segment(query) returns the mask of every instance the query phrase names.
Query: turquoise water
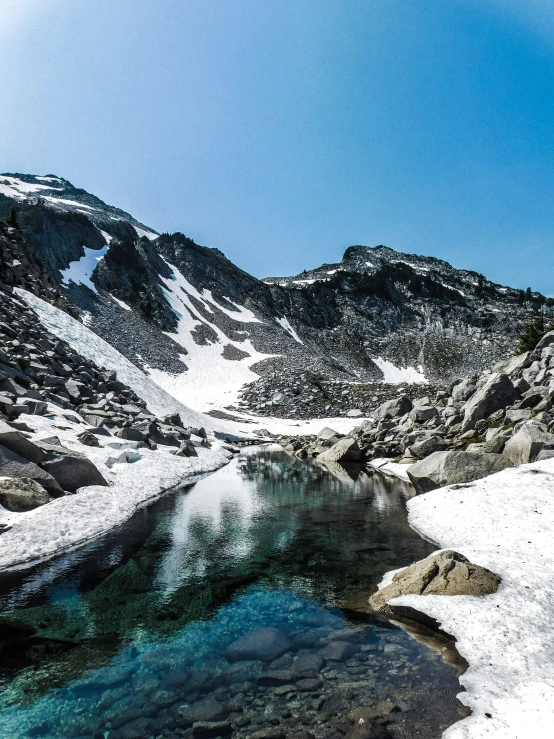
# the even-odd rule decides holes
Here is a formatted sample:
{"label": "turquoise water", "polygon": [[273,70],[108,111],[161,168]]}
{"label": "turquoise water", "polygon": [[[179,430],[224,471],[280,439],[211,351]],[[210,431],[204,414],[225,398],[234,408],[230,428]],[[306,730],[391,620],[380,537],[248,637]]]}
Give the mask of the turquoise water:
{"label": "turquoise water", "polygon": [[0,580],[2,657],[0,669],[0,737],[143,739],[159,737],[249,736],[261,730],[275,739],[307,731],[318,737],[340,737],[352,731],[352,719],[364,715],[369,737],[439,737],[443,729],[465,714],[454,696],[459,689],[456,670],[443,662],[439,654],[388,623],[377,621],[353,608],[361,591],[370,591],[386,571],[427,555],[433,549],[407,526],[404,500],[413,494],[409,486],[353,470],[332,475],[311,462],[299,460],[271,447],[249,448],[224,469],[138,513],[132,521],[95,544],[15,578]]}

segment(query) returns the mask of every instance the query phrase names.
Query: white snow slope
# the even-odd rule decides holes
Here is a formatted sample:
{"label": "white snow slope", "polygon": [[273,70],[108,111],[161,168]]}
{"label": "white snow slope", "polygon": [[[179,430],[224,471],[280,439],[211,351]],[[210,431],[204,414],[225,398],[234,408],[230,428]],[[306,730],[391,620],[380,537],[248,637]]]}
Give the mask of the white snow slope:
{"label": "white snow slope", "polygon": [[402,596],[392,602],[410,606],[435,618],[444,630],[456,637],[458,649],[471,666],[460,679],[467,691],[457,696],[474,714],[450,728],[442,735],[447,739],[548,739],[554,735],[554,538],[554,459],[506,470],[456,489],[444,488],[416,497],[408,502],[410,525],[425,537],[442,547],[458,551],[474,563],[491,569],[503,578],[497,593],[483,597],[461,596]]}
{"label": "white snow slope", "polygon": [[104,368],[117,371],[118,379],[128,385],[143,399],[154,414],[161,416],[174,412],[180,412],[184,423],[193,426],[203,426],[208,430],[220,429],[225,426],[224,422],[215,423],[214,419],[192,410],[181,403],[163,389],[107,342],[85,326],[61,310],[23,289],[16,288],[15,292],[37,313],[43,325],[56,336],[68,342],[73,349]]}
{"label": "white snow slope", "polygon": [[[209,291],[199,292],[181,273],[176,267],[168,263],[172,271],[172,278],[161,278],[165,286],[164,292],[173,310],[179,318],[177,333],[166,333],[187,351],[181,358],[189,369],[184,373],[172,374],[151,367],[147,372],[154,381],[178,399],[204,411],[224,407],[237,401],[240,388],[260,377],[249,368],[255,363],[274,355],[260,353],[254,347],[250,339],[246,338],[242,341],[231,340],[220,328],[199,314],[191,297],[201,303],[209,314],[219,310],[234,320],[244,324],[260,322],[253,312],[241,306],[236,306],[237,310],[233,311],[217,303]],[[197,344],[191,334],[202,323],[206,324],[216,333],[217,341],[204,345]],[[245,357],[238,360],[226,359],[223,355],[225,345],[247,353]]]}
{"label": "white snow slope", "polygon": [[[25,415],[25,421],[37,434],[37,439],[57,435],[64,446],[84,454],[94,462],[111,487],[93,486],[81,488],[76,494],[63,497],[26,513],[12,513],[0,506],[0,522],[13,526],[2,534],[0,541],[0,572],[28,566],[83,544],[119,525],[134,514],[137,509],[151,502],[169,489],[191,483],[200,475],[214,471],[228,462],[232,454],[215,444],[213,449],[197,448],[198,457],[176,457],[163,447],[155,451],[137,447],[137,443],[121,440],[116,437],[99,437],[101,448],[85,447],[76,438],[88,424],[75,413],[68,414],[53,404],[48,404],[48,416]],[[76,422],[68,421],[68,415],[75,416]]]}
{"label": "white snow slope", "polygon": [[399,368],[389,361],[381,357],[377,357],[372,360],[379,368],[384,373],[383,382],[392,384],[411,383],[426,383],[428,382],[420,368],[408,367]]}

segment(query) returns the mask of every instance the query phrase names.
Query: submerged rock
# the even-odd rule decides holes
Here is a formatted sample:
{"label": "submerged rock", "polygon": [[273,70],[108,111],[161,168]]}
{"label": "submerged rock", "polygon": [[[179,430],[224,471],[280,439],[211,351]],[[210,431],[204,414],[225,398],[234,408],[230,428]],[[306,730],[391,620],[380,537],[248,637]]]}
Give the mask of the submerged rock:
{"label": "submerged rock", "polygon": [[370,597],[369,603],[373,609],[386,615],[394,613],[394,606],[388,605],[391,599],[404,595],[467,595],[480,596],[496,592],[501,581],[500,576],[485,568],[474,564],[461,554],[448,549],[416,563],[395,574],[391,583]]}
{"label": "submerged rock", "polygon": [[246,660],[253,660],[272,661],[292,648],[292,644],[285,633],[280,629],[269,627],[261,627],[247,633],[229,645],[226,650],[226,656],[229,661]]}

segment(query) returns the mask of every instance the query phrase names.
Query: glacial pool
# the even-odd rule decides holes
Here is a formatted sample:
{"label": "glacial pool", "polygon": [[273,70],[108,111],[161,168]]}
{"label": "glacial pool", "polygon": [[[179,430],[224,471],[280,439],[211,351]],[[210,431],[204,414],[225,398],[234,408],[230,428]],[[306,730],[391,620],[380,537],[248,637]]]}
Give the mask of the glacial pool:
{"label": "glacial pool", "polygon": [[0,738],[44,737],[48,739],[155,739],[165,737],[256,737],[268,739],[344,736],[437,739],[445,729],[468,713],[455,697],[460,690],[457,669],[443,660],[440,652],[393,624],[378,620],[351,605],[362,602],[386,572],[425,557],[435,549],[408,527],[405,501],[414,494],[410,485],[374,474],[332,474],[313,462],[299,460],[274,447],[249,447],[222,470],[139,511],[126,525],[87,546],[19,575],[0,578]]}

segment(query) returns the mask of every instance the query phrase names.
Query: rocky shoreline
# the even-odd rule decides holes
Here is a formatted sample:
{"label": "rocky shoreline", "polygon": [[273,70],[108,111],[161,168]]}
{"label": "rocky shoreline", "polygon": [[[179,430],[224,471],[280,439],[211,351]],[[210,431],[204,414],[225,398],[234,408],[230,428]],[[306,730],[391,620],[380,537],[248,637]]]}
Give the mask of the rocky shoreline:
{"label": "rocky shoreline", "polygon": [[276,439],[288,451],[301,458],[310,457],[325,463],[365,466],[375,459],[389,458],[406,467],[408,475],[419,493],[454,483],[463,484],[510,467],[554,457],[554,416],[552,412],[554,397],[554,332],[548,332],[534,350],[498,363],[489,372],[452,383],[447,390],[440,390],[431,395],[410,396],[403,391],[381,405],[347,436],[325,427],[317,436],[307,437],[280,436]]}

